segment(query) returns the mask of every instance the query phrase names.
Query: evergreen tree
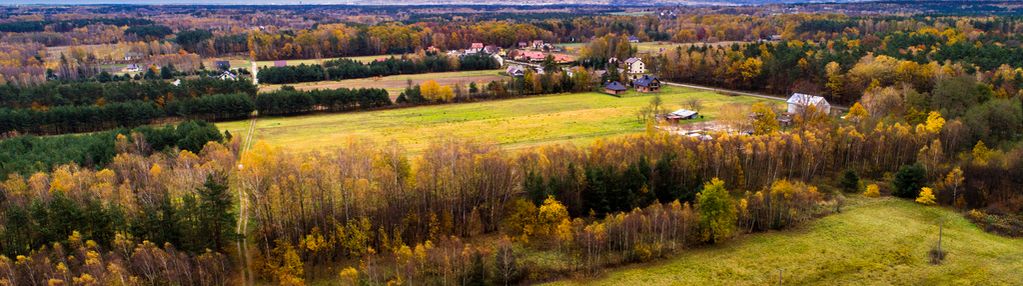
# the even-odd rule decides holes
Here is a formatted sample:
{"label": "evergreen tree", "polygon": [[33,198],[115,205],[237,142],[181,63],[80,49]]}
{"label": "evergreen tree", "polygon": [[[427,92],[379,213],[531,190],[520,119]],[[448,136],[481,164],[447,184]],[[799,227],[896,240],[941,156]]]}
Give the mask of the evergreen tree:
{"label": "evergreen tree", "polygon": [[893,190],[892,194],[897,197],[913,199],[917,198],[920,190],[923,186],[926,174],[924,168],[918,164],[911,165],[903,165],[896,174],[893,184]]}
{"label": "evergreen tree", "polygon": [[855,171],[848,169],[843,172],[842,178],[839,184],[840,188],[844,191],[850,193],[857,192],[859,188],[859,178]]}

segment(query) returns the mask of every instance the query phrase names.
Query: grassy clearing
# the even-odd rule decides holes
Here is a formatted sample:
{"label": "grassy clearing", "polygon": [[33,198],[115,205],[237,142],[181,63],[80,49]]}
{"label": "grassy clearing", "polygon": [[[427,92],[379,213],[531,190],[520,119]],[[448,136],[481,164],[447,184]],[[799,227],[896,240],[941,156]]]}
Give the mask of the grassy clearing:
{"label": "grassy clearing", "polygon": [[[556,282],[552,285],[664,285],[671,284],[694,285],[764,285],[777,283],[779,269],[783,269],[784,285],[1007,285],[1020,283],[1023,279],[1023,240],[1006,238],[984,232],[957,213],[938,207],[926,207],[904,200],[889,198],[876,199],[854,198],[852,206],[840,213],[823,218],[802,229],[753,235],[721,245],[694,250],[671,260],[617,269],[597,279]],[[938,221],[945,221],[943,248],[949,253],[943,264],[935,266],[928,264],[928,252],[937,239]]]}
{"label": "grassy clearing", "polygon": [[[396,97],[408,84],[408,80],[412,80],[414,85],[427,80],[434,80],[443,85],[452,85],[457,83],[461,83],[467,85],[471,82],[486,83],[504,78],[499,73],[503,70],[483,70],[479,71],[466,71],[401,75],[356,79],[352,79],[337,81],[326,81],[291,84],[289,84],[299,90],[346,88],[381,88],[386,89],[391,93],[392,97]],[[262,85],[260,91],[270,91],[278,89],[284,85]]]}
{"label": "grassy clearing", "polygon": [[[339,58],[328,58],[306,59],[300,59],[286,60],[288,66],[296,66],[302,64],[310,65],[313,64],[320,64],[325,61]],[[388,54],[386,55],[358,56],[359,57],[343,57],[345,58],[352,59],[363,63],[367,63],[375,60],[381,58],[397,57],[401,57],[401,54]],[[268,60],[266,61],[257,61],[257,66],[261,67],[270,66],[274,66],[274,60]]]}
{"label": "grassy clearing", "polygon": [[[632,96],[620,98],[593,92],[589,92],[470,103],[437,105],[366,112],[331,114],[319,114],[291,117],[259,118],[254,140],[263,140],[271,144],[300,151],[327,150],[354,136],[381,142],[396,140],[414,154],[422,150],[431,142],[454,136],[494,142],[511,149],[555,143],[588,144],[597,138],[642,132],[645,126],[636,120],[634,113],[649,102],[650,96]],[[695,97],[703,101],[704,120],[713,118],[718,108],[725,104],[748,104],[765,101],[757,98],[728,96],[690,89],[667,87],[661,92],[666,108],[679,108],[685,99]],[[217,124],[219,128],[244,138],[248,125],[248,121],[236,121]]]}

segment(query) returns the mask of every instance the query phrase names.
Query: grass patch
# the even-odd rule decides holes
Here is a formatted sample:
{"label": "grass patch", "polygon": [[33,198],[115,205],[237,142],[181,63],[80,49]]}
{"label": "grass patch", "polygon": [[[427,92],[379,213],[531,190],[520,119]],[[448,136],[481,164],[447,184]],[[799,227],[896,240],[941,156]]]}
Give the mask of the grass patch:
{"label": "grass patch", "polygon": [[[752,235],[723,244],[689,251],[673,259],[614,270],[597,279],[560,281],[552,285],[656,285],[671,284],[694,285],[762,285],[779,283],[779,269],[783,270],[783,283],[789,285],[945,285],[949,284],[992,285],[1018,284],[1023,278],[1023,240],[1006,238],[985,232],[969,222],[961,215],[943,208],[922,206],[909,201],[890,198],[873,199],[852,198],[853,204],[841,213],[822,218],[801,229]],[[938,222],[945,220],[943,248],[948,253],[941,265],[931,265],[929,253],[937,238]]]}
{"label": "grass patch", "polygon": [[[649,102],[650,96],[631,96],[620,98],[593,92],[588,92],[469,103],[437,105],[354,113],[318,114],[290,117],[260,118],[256,125],[255,140],[263,140],[270,144],[301,151],[328,150],[351,137],[361,137],[380,142],[395,140],[414,154],[422,150],[431,142],[454,136],[493,142],[512,149],[555,143],[589,144],[597,138],[642,132],[645,126],[635,118],[635,112]],[[661,93],[666,109],[678,108],[686,99],[695,97],[702,100],[705,120],[714,118],[717,109],[724,104],[750,104],[767,100],[748,97],[725,96],[710,92],[683,88],[665,87]],[[245,138],[249,121],[217,123],[219,128]]]}

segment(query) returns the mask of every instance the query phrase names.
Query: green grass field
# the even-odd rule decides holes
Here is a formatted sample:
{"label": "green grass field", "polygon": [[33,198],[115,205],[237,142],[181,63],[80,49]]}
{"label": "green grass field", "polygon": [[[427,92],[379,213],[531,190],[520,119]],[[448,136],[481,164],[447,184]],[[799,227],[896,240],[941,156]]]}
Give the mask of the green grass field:
{"label": "green grass field", "polygon": [[[927,207],[905,200],[890,198],[873,199],[854,198],[851,205],[841,213],[828,216],[800,229],[752,235],[720,245],[696,249],[669,260],[620,268],[595,279],[562,281],[553,285],[777,285],[781,268],[784,285],[1010,285],[1023,283],[1023,240],[1006,238],[984,232],[957,213],[938,207]],[[928,263],[928,252],[937,239],[939,221],[945,221],[943,248],[949,253],[943,264],[935,266]]]}
{"label": "green grass field", "polygon": [[[650,101],[651,96],[631,96],[620,98],[598,93],[588,92],[470,103],[436,105],[375,111],[332,114],[318,114],[290,117],[258,118],[254,140],[263,140],[270,144],[301,151],[316,150],[329,150],[347,138],[354,136],[381,142],[396,140],[413,153],[423,150],[430,143],[439,139],[454,136],[494,142],[511,149],[554,143],[588,144],[596,138],[641,132],[645,126],[635,118],[635,112]],[[716,115],[715,111],[723,104],[750,104],[764,100],[748,97],[736,97],[689,89],[666,87],[661,93],[665,106],[670,109],[678,108],[686,98],[699,97],[703,102],[703,112],[710,120]],[[217,123],[219,128],[244,138],[248,127],[248,121]]]}

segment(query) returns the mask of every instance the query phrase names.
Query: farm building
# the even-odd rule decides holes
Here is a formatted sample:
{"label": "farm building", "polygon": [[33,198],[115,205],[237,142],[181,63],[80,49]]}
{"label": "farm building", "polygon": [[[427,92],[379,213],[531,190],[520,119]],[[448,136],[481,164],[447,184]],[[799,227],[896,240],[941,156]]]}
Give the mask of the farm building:
{"label": "farm building", "polygon": [[681,120],[687,120],[694,119],[698,117],[698,112],[686,109],[680,109],[665,115],[665,118],[668,122],[675,123],[679,122]]}
{"label": "farm building", "polygon": [[273,63],[275,68],[276,67],[283,67],[287,66],[287,61],[285,60],[276,60]]}
{"label": "farm building", "polygon": [[605,85],[604,88],[605,93],[607,93],[613,95],[618,95],[625,92],[627,89],[625,86],[620,83],[616,81],[614,81]]}
{"label": "farm building", "polygon": [[659,81],[656,76],[644,75],[642,77],[634,80],[632,82],[633,87],[635,87],[637,91],[646,93],[647,92],[655,92],[659,90],[661,85]]}
{"label": "farm building", "polygon": [[802,113],[807,106],[814,106],[818,111],[822,111],[826,114],[830,114],[830,105],[824,97],[810,95],[799,93],[794,93],[787,101],[787,113],[792,114]]}

